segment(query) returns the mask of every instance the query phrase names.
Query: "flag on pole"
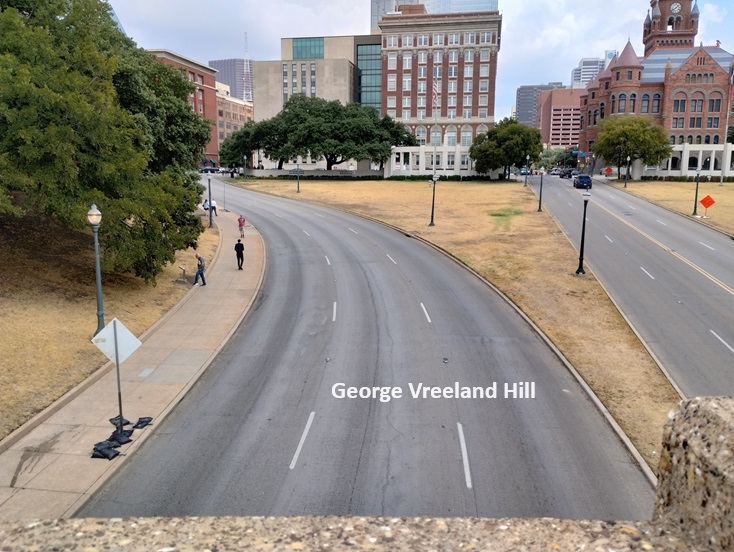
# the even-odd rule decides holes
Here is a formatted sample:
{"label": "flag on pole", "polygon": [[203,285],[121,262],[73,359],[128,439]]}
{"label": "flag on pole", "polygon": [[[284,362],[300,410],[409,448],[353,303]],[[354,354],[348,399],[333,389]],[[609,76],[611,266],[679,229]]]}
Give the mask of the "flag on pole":
{"label": "flag on pole", "polygon": [[432,92],[432,106],[434,110],[437,108],[438,102],[438,88],[437,79],[435,78],[433,79]]}

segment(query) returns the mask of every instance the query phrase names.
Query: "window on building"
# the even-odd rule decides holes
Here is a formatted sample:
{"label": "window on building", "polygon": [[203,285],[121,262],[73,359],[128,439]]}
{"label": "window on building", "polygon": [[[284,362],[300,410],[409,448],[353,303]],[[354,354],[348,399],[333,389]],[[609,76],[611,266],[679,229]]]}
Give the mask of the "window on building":
{"label": "window on building", "polygon": [[448,59],[449,63],[453,63],[454,64],[458,63],[459,59],[459,51],[457,50],[449,50],[448,55]]}
{"label": "window on building", "polygon": [[442,77],[442,67],[440,66],[434,66],[433,69],[433,78],[434,80],[443,78]]}
{"label": "window on building", "polygon": [[456,119],[456,109],[453,108],[449,108],[447,112],[447,118],[450,119]]}
{"label": "window on building", "polygon": [[627,80],[632,80],[633,78],[633,72],[632,70],[628,70],[627,73]]}
{"label": "window on building", "polygon": [[479,92],[488,92],[489,90],[489,85],[488,87],[489,81],[487,80],[480,80],[479,83]]}
{"label": "window on building", "polygon": [[410,108],[411,106],[411,97],[409,96],[403,96],[402,101],[402,107],[405,108]]}
{"label": "window on building", "polygon": [[718,135],[714,135],[713,142],[715,144],[719,144],[719,137]]}
{"label": "window on building", "polygon": [[396,97],[394,96],[388,96],[387,99],[387,107],[390,108],[395,108],[396,106]]}
{"label": "window on building", "polygon": [[463,90],[466,94],[473,91],[473,81],[469,80],[465,80],[463,84]]}
{"label": "window on building", "polygon": [[711,135],[706,135],[704,138],[704,144],[709,144],[711,143],[710,136]]}
{"label": "window on building", "polygon": [[661,95],[657,93],[653,95],[652,106],[652,113],[659,113],[660,111],[660,105]]}
{"label": "window on building", "polygon": [[434,34],[433,37],[433,46],[439,46],[444,44],[444,35],[442,34]]}
{"label": "window on building", "polygon": [[461,146],[471,146],[472,142],[472,131],[470,130],[462,130],[461,133]]}
{"label": "window on building", "polygon": [[685,143],[685,139],[683,135],[680,135],[679,138],[678,142],[679,144],[683,144]]}
{"label": "window on building", "polygon": [[487,106],[488,104],[488,96],[486,95],[479,95],[478,98],[478,105],[481,106]]}
{"label": "window on building", "polygon": [[633,94],[630,94],[629,105],[629,113],[635,113],[636,107],[636,103],[637,97],[635,93],[631,93]]}
{"label": "window on building", "polygon": [[464,44],[475,44],[476,42],[476,33],[472,32],[468,32],[464,34]]}
{"label": "window on building", "polygon": [[702,143],[701,138],[700,134],[699,136],[698,134],[696,137],[696,144],[700,144]]}
{"label": "window on building", "polygon": [[689,128],[701,128],[702,126],[702,117],[690,117],[689,122]]}
{"label": "window on building", "polygon": [[648,113],[649,111],[649,103],[650,99],[648,94],[643,94],[641,101],[641,113]]}
{"label": "window on building", "polygon": [[448,44],[451,45],[459,45],[460,42],[459,37],[459,33],[450,33],[448,36]]}
{"label": "window on building", "polygon": [[417,45],[420,46],[428,46],[429,44],[429,39],[428,35],[424,34],[422,34],[417,36]]}
{"label": "window on building", "polygon": [[450,107],[455,107],[457,104],[457,96],[453,95],[449,95],[448,98],[448,104],[446,104]]}
{"label": "window on building", "polygon": [[419,80],[417,83],[417,92],[420,94],[425,94],[427,90],[427,84],[425,80]]}
{"label": "window on building", "polygon": [[456,131],[454,130],[447,130],[446,133],[446,145],[449,146],[455,146],[456,144]]}
{"label": "window on building", "polygon": [[480,32],[480,41],[479,39],[480,44],[488,44],[492,43],[492,34],[493,33],[489,32],[484,31],[486,32]]}
{"label": "window on building", "polygon": [[605,115],[605,109],[606,105],[605,102],[601,102],[599,106],[600,118],[603,119],[604,119]]}
{"label": "window on building", "polygon": [[434,65],[438,65],[442,64],[442,57],[443,59],[442,51],[434,51],[433,54],[433,61]]}
{"label": "window on building", "polygon": [[454,80],[449,80],[448,83],[448,92],[451,93],[456,93],[458,90],[458,81]]}
{"label": "window on building", "polygon": [[396,110],[392,109],[393,110],[389,109],[387,111],[387,115],[393,119],[396,119]]}
{"label": "window on building", "polygon": [[463,96],[463,106],[467,107],[472,105],[472,96],[468,94]]}
{"label": "window on building", "polygon": [[463,118],[466,119],[470,119],[472,116],[472,110],[469,108],[467,108],[463,110]]}
{"label": "window on building", "polygon": [[620,80],[620,73],[618,70],[615,74],[615,80],[618,81]]}
{"label": "window on building", "polygon": [[621,93],[619,94],[618,103],[618,112],[621,113],[625,113],[626,111],[626,105],[627,97],[625,93]]}
{"label": "window on building", "polygon": [[194,81],[195,77],[195,74],[193,72],[189,71],[188,74],[188,78],[190,81]]}
{"label": "window on building", "polygon": [[488,49],[484,49],[480,50],[480,61],[483,62],[488,62],[490,59],[490,50]]}
{"label": "window on building", "polygon": [[416,103],[417,107],[420,107],[425,108],[426,106],[426,96],[418,96],[416,99]]}
{"label": "window on building", "polygon": [[707,120],[707,128],[719,128],[719,117],[708,117]]}
{"label": "window on building", "polygon": [[203,100],[204,96],[203,90],[199,89],[198,91],[197,89],[197,96],[199,100]]}
{"label": "window on building", "polygon": [[389,48],[397,48],[398,46],[398,37],[394,35],[390,35],[386,37],[386,46]]}
{"label": "window on building", "polygon": [[418,109],[417,112],[417,118],[420,120],[425,120],[426,116],[426,110],[424,109]]}
{"label": "window on building", "polygon": [[687,138],[687,143],[689,144],[693,144],[693,137],[692,135],[688,135]]}
{"label": "window on building", "polygon": [[410,71],[412,67],[412,55],[408,53],[402,55],[402,62],[403,70],[406,71]]}
{"label": "window on building", "polygon": [[456,65],[450,65],[448,68],[448,77],[451,78],[457,78],[458,76],[458,66]]}
{"label": "window on building", "polygon": [[426,131],[425,127],[419,125],[416,129],[415,134],[418,145],[425,145],[426,141]]}
{"label": "window on building", "polygon": [[404,35],[402,38],[402,46],[405,47],[411,47],[413,44],[413,36],[411,35]]}
{"label": "window on building", "polygon": [[418,69],[418,77],[419,79],[423,79],[427,78],[427,66],[419,66]]}
{"label": "window on building", "polygon": [[709,99],[709,107],[708,111],[711,112],[720,112],[721,110],[721,99]]}
{"label": "window on building", "polygon": [[671,135],[670,138],[670,143],[671,145],[675,145],[676,141],[676,139],[674,135]]}
{"label": "window on building", "polygon": [[419,51],[417,55],[419,65],[424,64],[426,64],[428,59],[428,52],[426,51]]}
{"label": "window on building", "polygon": [[465,50],[464,53],[464,62],[467,63],[473,63],[474,59],[474,50]]}
{"label": "window on building", "polygon": [[410,75],[408,75],[403,77],[402,82],[402,90],[405,91],[410,91],[411,89],[411,84],[412,80]]}
{"label": "window on building", "polygon": [[397,68],[397,53],[395,52],[389,52],[387,58],[387,69],[390,70],[396,70]]}
{"label": "window on building", "polygon": [[472,78],[473,76],[473,65],[464,65],[464,78]]}
{"label": "window on building", "polygon": [[482,119],[486,119],[488,117],[488,113],[487,109],[479,109],[478,112],[478,118]]}
{"label": "window on building", "polygon": [[440,129],[433,128],[432,130],[431,128],[431,144],[429,145],[435,146],[439,146],[441,142],[441,134]]}
{"label": "window on building", "polygon": [[397,76],[394,74],[388,74],[387,79],[387,91],[396,91],[396,80]]}
{"label": "window on building", "polygon": [[611,98],[611,114],[615,114],[616,112],[616,96],[613,95]]}
{"label": "window on building", "polygon": [[411,118],[411,110],[409,109],[403,109],[402,112],[402,118],[403,120],[407,120]]}
{"label": "window on building", "polygon": [[695,99],[691,100],[691,112],[698,113],[703,112],[703,99]]}
{"label": "window on building", "polygon": [[447,167],[449,168],[453,168],[455,165],[455,154],[449,154],[451,153],[447,154]]}
{"label": "window on building", "polygon": [[480,64],[480,69],[479,76],[482,77],[489,77],[489,65],[483,64],[481,66]]}

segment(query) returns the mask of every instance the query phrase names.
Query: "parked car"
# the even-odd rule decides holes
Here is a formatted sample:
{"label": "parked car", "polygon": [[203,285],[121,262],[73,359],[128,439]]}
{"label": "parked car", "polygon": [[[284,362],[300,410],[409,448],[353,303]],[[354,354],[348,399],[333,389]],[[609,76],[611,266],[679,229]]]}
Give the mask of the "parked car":
{"label": "parked car", "polygon": [[564,168],[563,170],[562,168],[559,176],[562,178],[571,178],[573,169],[569,168]]}
{"label": "parked car", "polygon": [[520,170],[520,175],[529,175],[530,173],[527,167],[522,167]]}
{"label": "parked car", "polygon": [[579,174],[573,178],[573,184],[574,188],[579,188],[592,189],[592,180],[590,175],[583,174]]}
{"label": "parked car", "polygon": [[561,169],[559,168],[555,168],[551,170],[550,175],[560,175],[561,173]]}

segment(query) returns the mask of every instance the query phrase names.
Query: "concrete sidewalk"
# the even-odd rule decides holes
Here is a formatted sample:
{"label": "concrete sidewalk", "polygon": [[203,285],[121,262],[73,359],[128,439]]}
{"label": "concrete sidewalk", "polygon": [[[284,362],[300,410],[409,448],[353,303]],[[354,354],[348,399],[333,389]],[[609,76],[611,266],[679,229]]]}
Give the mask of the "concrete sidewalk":
{"label": "concrete sidewalk", "polygon": [[110,362],[66,395],[0,442],[0,519],[12,521],[71,517],[150,434],[152,430],[179,401],[207,367],[235,330],[252,304],[262,282],[265,258],[262,238],[249,223],[245,231],[245,264],[242,272],[237,269],[234,246],[239,236],[237,214],[221,210],[214,224],[219,229],[221,240],[214,259],[210,260],[206,271],[207,287],[193,286],[184,299],[141,337],[142,346],[120,365],[123,416],[134,424],[140,417],[153,417],[153,426],[133,431],[131,442],[116,449],[122,454],[111,460],[90,458],[94,445],[107,439],[116,429],[108,420],[118,415],[117,375],[114,363]]}

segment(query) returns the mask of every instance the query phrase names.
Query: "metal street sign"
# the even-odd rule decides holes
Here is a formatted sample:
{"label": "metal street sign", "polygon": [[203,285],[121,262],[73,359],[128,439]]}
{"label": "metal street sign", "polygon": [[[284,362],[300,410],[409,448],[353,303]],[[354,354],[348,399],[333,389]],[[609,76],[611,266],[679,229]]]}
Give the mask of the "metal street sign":
{"label": "metal street sign", "polygon": [[705,207],[703,208],[707,209],[712,206],[715,202],[713,198],[709,195],[707,195],[707,196],[700,200],[700,203]]}
{"label": "metal street sign", "polygon": [[292,169],[288,172],[290,172],[290,174],[303,174],[304,172],[304,170],[302,169]]}
{"label": "metal street sign", "polygon": [[613,172],[611,168],[612,167],[608,167],[605,169],[605,173],[608,175],[609,175]]}
{"label": "metal street sign", "polygon": [[91,339],[92,343],[112,361],[119,363],[123,362],[143,344],[117,319],[115,318]]}

